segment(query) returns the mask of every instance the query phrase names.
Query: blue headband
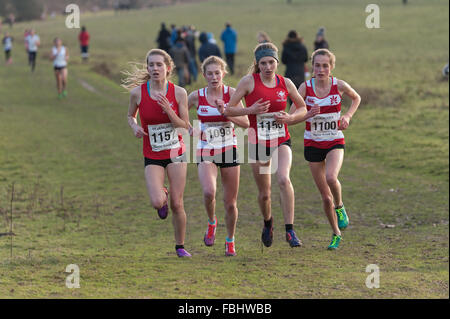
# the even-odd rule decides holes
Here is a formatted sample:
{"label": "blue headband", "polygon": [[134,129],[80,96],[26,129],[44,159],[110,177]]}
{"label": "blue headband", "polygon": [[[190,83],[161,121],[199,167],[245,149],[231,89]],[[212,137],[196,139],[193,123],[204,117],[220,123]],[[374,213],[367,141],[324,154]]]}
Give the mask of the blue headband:
{"label": "blue headband", "polygon": [[275,58],[279,63],[279,59],[276,51],[272,49],[263,49],[256,52],[255,53],[255,58],[257,63],[258,63],[260,59],[264,57],[269,56]]}

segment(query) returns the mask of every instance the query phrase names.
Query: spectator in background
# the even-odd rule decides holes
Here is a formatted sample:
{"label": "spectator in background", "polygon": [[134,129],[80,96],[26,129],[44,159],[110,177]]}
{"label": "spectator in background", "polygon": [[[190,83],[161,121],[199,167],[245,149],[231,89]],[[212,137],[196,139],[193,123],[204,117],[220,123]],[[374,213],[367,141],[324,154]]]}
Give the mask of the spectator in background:
{"label": "spectator in background", "polygon": [[4,47],[5,57],[6,64],[8,65],[12,63],[11,53],[12,47],[13,38],[10,36],[8,32],[5,32],[5,35],[3,39],[2,38],[2,43]]}
{"label": "spectator in background", "polygon": [[201,43],[201,45],[199,49],[199,56],[200,62],[202,62],[208,57],[213,55],[215,56],[222,57],[221,54],[219,47],[215,44],[209,41],[207,33],[203,32],[200,35],[199,39]]}
{"label": "spectator in background", "polygon": [[208,40],[210,43],[217,44],[217,42],[215,38],[214,39],[214,34],[212,32],[208,32],[207,35]]}
{"label": "spectator in background", "polygon": [[89,45],[90,36],[85,26],[82,26],[81,33],[80,31],[79,38],[80,46],[81,50],[81,54],[83,62],[87,62],[89,55],[88,51]]}
{"label": "spectator in background", "polygon": [[186,46],[183,37],[179,36],[176,41],[174,46],[168,51],[171,56],[175,65],[178,78],[178,84],[180,87],[184,87],[186,83],[186,78],[188,78],[188,66],[190,58],[189,56],[189,52]]}
{"label": "spectator in background", "polygon": [[283,43],[282,59],[282,63],[286,64],[286,68],[285,77],[290,78],[298,90],[300,84],[304,82],[305,78],[304,74],[305,70],[304,66],[308,59],[308,55],[306,47],[303,44],[303,39],[299,36],[295,30],[291,30]]}
{"label": "spectator in background", "polygon": [[263,31],[259,31],[257,34],[256,39],[257,37],[257,41],[259,44],[264,43],[270,43],[272,42],[270,38],[267,33]]}
{"label": "spectator in background", "polygon": [[167,52],[170,50],[171,46],[170,40],[171,34],[167,29],[165,25],[165,23],[161,23],[161,30],[160,30],[157,38],[156,41],[158,44],[158,48],[163,50]]}
{"label": "spectator in background", "polygon": [[15,16],[12,12],[9,16],[8,21],[10,29],[12,28],[15,22]]}
{"label": "spectator in background", "polygon": [[324,48],[325,49],[329,49],[329,47],[328,43],[325,39],[325,29],[324,27],[320,27],[316,35],[316,39],[314,43],[314,51],[320,49]]}
{"label": "spectator in background", "polygon": [[196,50],[195,39],[196,41],[195,32],[195,27],[191,25],[187,29],[186,35],[185,39],[187,48],[189,52],[189,75],[190,73],[189,83],[191,82],[191,78],[192,76],[194,82],[198,81],[197,80],[198,74],[198,68],[196,60]]}
{"label": "spectator in background", "polygon": [[224,31],[222,32],[221,37],[222,42],[224,42],[224,52],[226,57],[226,61],[230,69],[231,75],[235,74],[234,73],[234,57],[237,50],[237,32],[232,28],[230,23],[226,23],[226,27]]}
{"label": "spectator in background", "polygon": [[40,37],[36,34],[34,29],[31,29],[30,34],[26,37],[28,53],[29,60],[29,64],[31,67],[31,71],[34,72],[36,63],[37,52],[40,45]]}
{"label": "spectator in background", "polygon": [[170,42],[171,46],[174,46],[176,41],[178,37],[178,32],[179,34],[178,30],[174,24],[172,24],[171,27],[171,33]]}

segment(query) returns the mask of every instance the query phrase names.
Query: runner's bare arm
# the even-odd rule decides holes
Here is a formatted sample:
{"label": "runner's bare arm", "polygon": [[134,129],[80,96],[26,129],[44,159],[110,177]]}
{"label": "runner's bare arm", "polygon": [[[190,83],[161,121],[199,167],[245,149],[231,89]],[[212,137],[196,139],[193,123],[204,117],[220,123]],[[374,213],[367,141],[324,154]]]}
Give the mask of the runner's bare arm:
{"label": "runner's bare arm", "polygon": [[195,91],[190,94],[189,93],[188,100],[188,108],[189,110],[194,107],[197,107],[198,105],[198,91]]}
{"label": "runner's bare arm", "polygon": [[132,89],[130,93],[130,100],[127,117],[129,126],[133,129],[133,133],[137,138],[141,138],[145,135],[148,135],[140,125],[138,125],[136,117],[137,115],[138,110],[138,106],[140,102],[141,97],[140,94],[140,87],[135,87],[137,88]]}
{"label": "runner's bare arm", "polygon": [[[198,105],[198,91],[193,91],[188,97],[188,110],[189,110],[194,107],[197,107]],[[192,136],[194,134],[194,130],[193,126],[189,123],[189,134]]]}
{"label": "runner's bare arm", "polygon": [[319,113],[319,108],[312,108],[308,113],[304,100],[297,90],[297,89],[291,80],[285,77],[285,81],[289,96],[293,102],[290,109],[289,113],[284,112],[280,112],[280,115],[275,117],[278,122],[284,123],[288,125],[293,125],[302,122],[311,117]]}
{"label": "runner's bare arm", "polygon": [[361,101],[361,99],[359,95],[349,84],[342,80],[338,80],[338,89],[341,94],[341,95],[345,94],[351,98],[352,102],[350,107],[348,111],[343,115],[341,117],[339,121],[340,124],[339,127],[340,130],[343,130],[347,129],[354,114],[358,108]]}
{"label": "runner's bare arm", "polygon": [[[233,122],[235,124],[243,128],[248,128],[250,125],[250,123],[247,116],[245,115],[241,116],[229,117],[229,120]],[[241,100],[236,107],[243,108],[245,108],[244,107]],[[235,89],[230,87],[230,94],[232,97],[233,93],[234,95]],[[221,101],[216,101],[216,103],[219,102]],[[220,102],[223,103],[223,101]]]}
{"label": "runner's bare arm", "polygon": [[270,106],[270,101],[264,101],[264,103],[262,98],[255,102],[252,106],[248,107],[244,107],[241,103],[239,108],[239,104],[244,97],[248,94],[253,91],[254,85],[254,81],[252,75],[247,75],[241,79],[234,93],[231,97],[227,108],[221,113],[228,117],[235,116],[239,116],[251,114],[258,114],[267,112]]}
{"label": "runner's bare arm", "polygon": [[183,128],[188,130],[190,126],[189,120],[188,105],[188,100],[186,91],[183,87],[175,86],[175,97],[178,104],[179,117],[172,108],[169,101],[164,95],[160,94],[158,96],[158,103],[168,116],[174,127],[179,128]]}

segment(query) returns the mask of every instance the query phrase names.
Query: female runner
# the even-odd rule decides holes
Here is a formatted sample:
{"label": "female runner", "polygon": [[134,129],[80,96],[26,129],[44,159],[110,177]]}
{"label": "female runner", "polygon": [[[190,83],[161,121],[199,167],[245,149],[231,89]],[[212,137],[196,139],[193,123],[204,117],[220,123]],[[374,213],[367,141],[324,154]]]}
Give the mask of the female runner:
{"label": "female runner", "polygon": [[[143,151],[145,167],[145,175],[148,193],[151,204],[157,211],[160,218],[165,219],[168,214],[168,202],[173,213],[172,222],[175,230],[176,252],[179,257],[191,257],[184,247],[186,224],[186,215],[183,202],[183,195],[186,181],[187,163],[185,152],[185,146],[181,134],[177,133],[177,128],[189,129],[189,123],[186,91],[182,88],[173,84],[168,79],[174,67],[173,61],[168,53],[159,49],[154,49],[149,51],[146,57],[146,69],[136,69],[134,73],[128,73],[128,77],[124,82],[124,87],[131,90],[130,102],[128,113],[128,122],[136,138],[143,138]],[[169,181],[170,197],[168,191],[164,186],[164,182],[166,173]],[[139,110],[141,126],[137,124],[136,115]]]}
{"label": "female runner", "polygon": [[228,118],[219,113],[218,109],[226,106],[235,89],[223,84],[223,79],[226,73],[227,63],[217,56],[209,56],[202,64],[203,75],[208,83],[206,87],[191,93],[188,99],[189,108],[196,106],[198,118],[200,122],[200,137],[197,148],[198,175],[202,186],[205,206],[208,216],[208,227],[204,237],[205,246],[210,246],[214,244],[217,225],[217,218],[215,212],[216,180],[220,169],[222,183],[224,194],[223,198],[225,209],[225,216],[227,231],[227,237],[225,243],[225,256],[236,256],[234,237],[238,215],[237,200],[239,185],[240,168],[237,153],[237,141],[234,130],[234,123],[244,128],[248,128],[249,124],[247,116]]}

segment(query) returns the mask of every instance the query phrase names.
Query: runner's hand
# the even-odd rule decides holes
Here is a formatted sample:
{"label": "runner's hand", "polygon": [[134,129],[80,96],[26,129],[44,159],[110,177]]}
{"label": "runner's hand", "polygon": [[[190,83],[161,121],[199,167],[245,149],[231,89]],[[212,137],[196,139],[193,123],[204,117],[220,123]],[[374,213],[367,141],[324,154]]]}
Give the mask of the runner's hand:
{"label": "runner's hand", "polygon": [[157,102],[163,110],[164,111],[166,111],[171,108],[171,105],[168,99],[162,94],[158,94],[157,97]]}
{"label": "runner's hand", "polygon": [[217,108],[219,112],[222,116],[225,111],[225,104],[223,100],[221,99],[216,99],[215,101]]}
{"label": "runner's hand", "polygon": [[348,128],[350,121],[351,117],[348,115],[344,115],[340,117],[338,129],[340,130],[344,130]]}
{"label": "runner's hand", "polygon": [[133,132],[135,136],[135,137],[140,138],[142,138],[144,136],[148,136],[148,135],[141,126],[137,125],[133,127]]}
{"label": "runner's hand", "polygon": [[251,113],[249,114],[258,114],[267,113],[269,109],[270,105],[270,101],[269,100],[262,102],[262,100],[264,99],[260,98],[250,107]]}
{"label": "runner's hand", "polygon": [[281,124],[285,124],[288,125],[292,117],[292,116],[284,111],[280,111],[279,113],[275,115],[275,119],[277,123]]}
{"label": "runner's hand", "polygon": [[314,106],[308,111],[306,115],[306,119],[308,119],[315,116],[315,115],[320,114],[320,106],[318,104],[314,104]]}
{"label": "runner's hand", "polygon": [[188,129],[190,136],[196,137],[201,136],[201,131],[197,128],[192,127],[191,123],[190,125],[189,123],[189,129]]}

